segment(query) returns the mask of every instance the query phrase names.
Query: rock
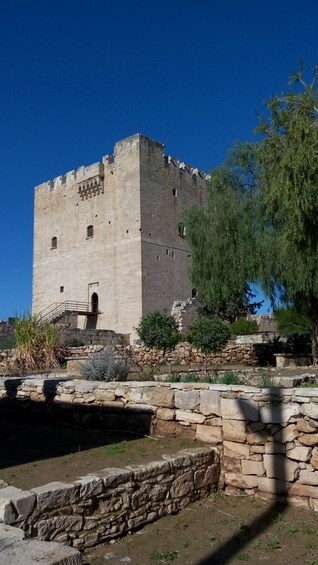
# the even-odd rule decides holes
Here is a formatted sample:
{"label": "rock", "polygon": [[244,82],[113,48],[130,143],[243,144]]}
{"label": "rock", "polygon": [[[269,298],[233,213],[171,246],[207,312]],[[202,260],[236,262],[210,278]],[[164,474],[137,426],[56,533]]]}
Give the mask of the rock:
{"label": "rock", "polygon": [[233,399],[229,398],[221,398],[221,412],[224,419],[233,420],[244,420],[257,421],[259,417],[259,411],[258,404],[253,400],[237,398]]}
{"label": "rock", "polygon": [[191,391],[176,391],[175,394],[175,407],[184,410],[195,410],[199,405],[200,396],[198,391],[194,391],[189,390]]}
{"label": "rock", "polygon": [[[32,492],[27,491],[23,491],[15,487],[10,486],[0,489],[0,508],[2,508],[3,514],[0,513],[0,519],[9,524],[13,523],[12,519],[13,517],[13,513],[16,514],[15,520],[13,521],[25,520],[29,515],[32,511],[35,505],[35,501],[36,497]],[[15,511],[9,510],[10,504],[14,509]]]}
{"label": "rock", "polygon": [[0,562],[6,565],[34,565],[38,563],[42,565],[82,565],[82,558],[80,552],[76,549],[51,542],[46,542],[30,539],[17,542],[12,546],[5,548],[0,554]]}
{"label": "rock", "polygon": [[318,487],[314,486],[306,485],[298,483],[296,483],[291,486],[290,493],[292,495],[303,497],[311,497],[317,499],[318,499]]}
{"label": "rock", "polygon": [[300,411],[299,405],[295,404],[285,404],[281,403],[279,404],[274,404],[262,406],[260,409],[261,415],[261,419],[263,423],[284,423],[289,421],[291,417],[296,416]]}
{"label": "rock", "polygon": [[145,403],[156,406],[160,407],[164,407],[173,408],[174,406],[174,392],[168,387],[161,386],[156,388],[152,387],[145,387],[143,393],[143,399]]}
{"label": "rock", "polygon": [[312,452],[312,457],[310,461],[311,466],[315,469],[318,469],[318,448],[316,447],[315,447]]}
{"label": "rock", "polygon": [[300,483],[314,486],[318,486],[318,472],[314,471],[310,471],[307,469],[305,469],[300,471],[299,480]]}
{"label": "rock", "polygon": [[259,461],[254,461],[242,460],[241,464],[242,468],[242,474],[245,475],[252,475],[263,476],[265,472],[263,462]]}
{"label": "rock", "polygon": [[249,457],[249,446],[244,444],[231,442],[229,441],[225,441],[223,442],[224,448],[224,455],[228,457],[232,457],[240,459],[248,459]]}
{"label": "rock", "polygon": [[193,412],[189,412],[181,410],[176,410],[175,415],[176,421],[181,420],[185,422],[195,423],[198,424],[202,424],[205,420],[205,416],[201,414]]}
{"label": "rock", "polygon": [[207,390],[202,390],[200,393],[200,412],[204,415],[212,415],[221,416],[220,392]]}
{"label": "rock", "polygon": [[173,409],[165,408],[159,408],[157,411],[157,418],[162,420],[166,420],[168,421],[173,420],[175,415],[175,411]]}
{"label": "rock", "polygon": [[222,428],[220,427],[208,426],[200,425],[201,424],[197,425],[196,434],[196,440],[201,441],[202,441],[213,444],[221,443],[222,439]]}
{"label": "rock", "polygon": [[245,432],[246,425],[244,420],[237,420],[233,421],[223,419],[223,439],[236,442],[245,443],[246,437],[246,430]]}
{"label": "rock", "polygon": [[[52,482],[45,485],[31,489],[31,492],[36,494],[37,500],[37,509],[41,512],[48,510],[52,510],[55,508],[69,506],[75,502],[76,496],[76,487],[73,485],[60,482]],[[1,496],[1,490],[0,493]]]}
{"label": "rock", "polygon": [[297,446],[292,449],[288,450],[287,450],[286,454],[288,458],[297,461],[301,461],[306,462],[310,459],[311,453],[311,449],[306,447],[301,447]]}
{"label": "rock", "polygon": [[308,446],[314,446],[318,445],[318,433],[308,433],[298,437],[298,441],[302,444]]}
{"label": "rock", "polygon": [[296,425],[298,431],[306,433],[312,433],[316,432],[318,425],[314,426],[308,421],[303,418],[299,420],[298,421]]}
{"label": "rock", "polygon": [[295,424],[291,424],[284,427],[277,432],[273,435],[274,441],[284,443],[286,443],[294,440],[297,435],[297,429]]}
{"label": "rock", "polygon": [[279,454],[267,455],[265,454],[263,457],[264,463],[264,467],[268,478],[273,478],[284,481],[291,481],[295,480],[298,474],[299,468],[298,464],[288,459],[284,456]]}

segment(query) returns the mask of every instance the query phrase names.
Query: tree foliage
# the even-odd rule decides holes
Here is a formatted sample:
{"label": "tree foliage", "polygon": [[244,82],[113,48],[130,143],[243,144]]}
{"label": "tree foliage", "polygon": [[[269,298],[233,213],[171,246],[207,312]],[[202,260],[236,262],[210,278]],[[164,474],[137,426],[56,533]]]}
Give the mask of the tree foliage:
{"label": "tree foliage", "polygon": [[308,333],[310,330],[310,324],[308,318],[305,314],[299,312],[293,307],[288,308],[278,308],[275,312],[275,318],[277,322],[277,326],[278,332],[281,336],[288,336],[293,334],[297,334]]}
{"label": "tree foliage", "polygon": [[188,341],[205,354],[214,353],[222,350],[225,346],[230,337],[230,331],[229,326],[216,316],[208,316],[199,319],[192,324],[188,336]]}
{"label": "tree foliage", "polygon": [[294,306],[297,311],[305,312],[310,320],[314,362],[318,359],[318,128],[318,68],[314,69],[313,79],[309,83],[304,80],[302,67],[299,72],[292,75],[288,91],[270,99],[256,131],[258,138],[256,142],[235,146],[224,165],[212,172],[209,189],[208,206],[206,212],[195,208],[187,212],[185,221],[187,237],[193,253],[192,277],[200,298],[207,302],[227,300],[236,293],[242,291],[246,282],[259,282],[275,307],[279,302]]}
{"label": "tree foliage", "polygon": [[257,322],[253,320],[248,320],[245,318],[240,318],[234,322],[230,325],[231,334],[235,336],[244,335],[249,335],[253,334],[257,332],[259,328]]}
{"label": "tree foliage", "polygon": [[180,335],[176,321],[172,316],[158,311],[154,311],[149,313],[142,317],[137,328],[136,329],[139,336],[146,346],[151,348],[162,349],[165,354],[166,349],[171,349],[176,346],[180,339]]}

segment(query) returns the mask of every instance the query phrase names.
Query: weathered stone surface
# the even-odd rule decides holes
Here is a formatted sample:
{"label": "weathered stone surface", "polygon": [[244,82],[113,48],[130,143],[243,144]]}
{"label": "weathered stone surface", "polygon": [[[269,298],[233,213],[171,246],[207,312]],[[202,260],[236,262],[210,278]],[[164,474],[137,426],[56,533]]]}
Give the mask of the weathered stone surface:
{"label": "weathered stone surface", "polygon": [[202,441],[213,444],[222,442],[222,428],[218,427],[199,425],[201,424],[197,425],[196,434],[196,440],[201,441]]}
{"label": "weathered stone surface", "polygon": [[105,486],[108,487],[113,486],[111,487],[117,486],[126,482],[129,481],[132,476],[132,471],[130,470],[119,468],[107,468],[96,473],[97,477],[101,477]]}
{"label": "weathered stone surface", "polygon": [[110,390],[103,390],[97,389],[95,392],[95,397],[96,401],[101,402],[111,402],[115,401],[116,397],[114,391]]}
{"label": "weathered stone surface", "polygon": [[39,511],[51,510],[57,507],[69,506],[75,502],[76,498],[76,487],[73,485],[60,482],[53,482],[30,490],[35,493],[37,498],[37,507]]}
{"label": "weathered stone surface", "polygon": [[254,461],[242,460],[241,462],[242,470],[242,474],[245,475],[252,475],[263,476],[265,472],[264,466],[262,461]]}
{"label": "weathered stone surface", "polygon": [[278,454],[270,455],[265,454],[263,457],[265,471],[268,478],[273,478],[284,481],[293,481],[297,476],[299,469],[298,464],[290,460],[283,456]]}
{"label": "weathered stone surface", "polygon": [[236,442],[240,442],[244,443],[246,439],[246,430],[245,432],[246,425],[244,420],[229,420],[223,419],[223,439]]}
{"label": "weathered stone surface", "polygon": [[170,388],[162,387],[149,387],[144,389],[143,394],[143,398],[144,402],[153,405],[160,407],[164,407],[173,408],[174,406],[174,392]]}
{"label": "weathered stone surface", "polygon": [[314,486],[318,486],[318,472],[316,471],[310,471],[307,469],[305,469],[300,471],[299,480],[300,483]]}
{"label": "weathered stone surface", "polygon": [[220,416],[221,414],[220,392],[216,391],[204,390],[200,392],[200,412],[204,415],[213,415]]}
{"label": "weathered stone surface", "polygon": [[170,492],[172,497],[183,497],[190,494],[193,489],[194,484],[193,471],[188,471],[175,479],[171,485]]}
{"label": "weathered stone surface", "polygon": [[302,412],[303,414],[308,416],[313,419],[318,420],[318,403],[316,403],[310,402],[312,403],[304,404],[302,406]]}
{"label": "weathered stone surface", "polygon": [[224,471],[232,473],[241,473],[241,460],[237,458],[230,457],[224,456],[223,459],[223,467]]}
{"label": "weathered stone surface", "polygon": [[306,446],[317,446],[318,444],[318,433],[308,433],[298,437],[298,441],[302,444]]}
{"label": "weathered stone surface", "polygon": [[311,497],[317,499],[318,499],[318,487],[314,486],[297,483],[296,483],[291,486],[290,490],[290,494],[292,495],[304,497]]}
{"label": "weathered stone surface", "polygon": [[306,462],[310,459],[311,453],[311,449],[306,447],[303,447],[297,446],[292,449],[286,451],[286,454],[288,458],[296,461],[301,461]]}
{"label": "weathered stone surface", "polygon": [[280,403],[276,404],[266,405],[260,407],[261,419],[263,423],[285,423],[289,421],[291,417],[299,414],[299,405],[295,404],[287,404]]}
{"label": "weathered stone surface", "polygon": [[[12,504],[14,508],[16,515],[16,519],[17,521],[26,519],[33,509],[35,504],[35,495],[31,492],[27,491],[23,491],[15,487],[10,486],[0,489],[0,504],[4,510],[4,515],[0,517],[5,523],[6,521],[4,518],[5,514],[10,515],[13,513],[9,510],[9,506],[6,510],[6,502]],[[12,523],[10,516],[10,522],[6,523]]]}
{"label": "weathered stone surface", "polygon": [[295,424],[291,424],[284,427],[277,432],[273,434],[273,437],[274,441],[278,442],[285,443],[293,441],[298,434],[297,433],[297,429]]}
{"label": "weathered stone surface", "polygon": [[254,446],[257,445],[264,445],[269,435],[269,431],[264,429],[263,430],[247,433],[246,439],[248,443]]}
{"label": "weathered stone surface", "polygon": [[299,420],[298,421],[296,425],[298,431],[311,434],[311,433],[315,433],[318,427],[318,421],[316,426],[314,425],[310,422],[308,421],[303,418]]}
{"label": "weathered stone surface", "polygon": [[285,444],[279,443],[280,442],[267,441],[265,445],[265,453],[268,454],[273,454],[278,453],[276,454],[281,454],[285,453]]}
{"label": "weathered stone surface", "polygon": [[259,417],[259,410],[258,405],[255,401],[248,399],[243,399],[239,398],[237,399],[221,398],[221,409],[222,415],[224,419],[233,420],[244,420],[257,421]]}
{"label": "weathered stone surface", "polygon": [[37,535],[38,539],[43,540],[49,540],[55,537],[56,534],[63,532],[69,531],[74,532],[78,532],[82,530],[84,518],[82,516],[74,515],[66,516],[60,515],[48,519],[40,520],[37,524]]}
{"label": "weathered stone surface", "polygon": [[257,479],[258,487],[259,491],[271,494],[275,496],[279,494],[287,492],[290,486],[290,483],[275,478],[263,477],[258,477]]}
{"label": "weathered stone surface", "polygon": [[205,416],[201,414],[193,412],[181,410],[176,410],[175,415],[175,417],[177,421],[181,420],[181,421],[199,424],[202,424],[205,420]]}
{"label": "weathered stone surface", "polygon": [[175,391],[175,407],[184,410],[195,410],[199,405],[200,397],[198,391],[193,390],[191,391]]}
{"label": "weathered stone surface", "polygon": [[169,421],[173,420],[174,418],[175,412],[173,409],[165,408],[159,408],[156,414],[158,419]]}
{"label": "weathered stone surface", "polygon": [[103,492],[104,488],[103,482],[101,478],[97,476],[88,475],[81,478],[73,483],[79,487],[79,500],[85,500],[94,496],[98,496]]}
{"label": "weathered stone surface", "polygon": [[177,422],[173,421],[160,420],[158,419],[155,424],[155,433],[159,435],[163,435],[169,437],[176,437],[179,425]]}
{"label": "weathered stone surface", "polygon": [[25,532],[21,529],[4,524],[0,523],[0,564],[1,562],[1,551],[6,548],[19,541],[23,540],[25,537]]}
{"label": "weathered stone surface", "polygon": [[238,473],[225,473],[225,478],[226,484],[239,488],[244,489],[256,488],[258,485],[258,478],[255,476],[248,475],[248,476]]}
{"label": "weathered stone surface", "polygon": [[312,452],[312,457],[310,461],[311,466],[315,469],[318,469],[318,448],[316,447],[315,447]]}
{"label": "weathered stone surface", "polygon": [[228,441],[224,441],[223,443],[224,447],[224,455],[228,457],[232,457],[240,459],[248,459],[249,455],[249,446],[244,444],[236,443]]}
{"label": "weathered stone surface", "polygon": [[82,565],[82,558],[80,552],[76,549],[52,542],[47,542],[30,539],[17,542],[12,546],[5,548],[0,554],[0,562],[4,565],[34,565],[38,563],[42,565]]}

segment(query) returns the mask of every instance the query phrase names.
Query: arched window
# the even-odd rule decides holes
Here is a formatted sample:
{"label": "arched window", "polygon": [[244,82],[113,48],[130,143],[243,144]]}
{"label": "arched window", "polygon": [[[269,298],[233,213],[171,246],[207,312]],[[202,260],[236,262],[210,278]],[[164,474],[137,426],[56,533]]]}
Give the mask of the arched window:
{"label": "arched window", "polygon": [[51,249],[56,249],[57,247],[57,238],[55,235],[53,238],[52,236],[51,243]]}
{"label": "arched window", "polygon": [[88,227],[87,225],[87,238],[92,238],[94,235],[94,229],[93,225],[89,225]]}
{"label": "arched window", "polygon": [[98,314],[99,304],[98,294],[94,292],[91,297],[91,306],[92,312]]}

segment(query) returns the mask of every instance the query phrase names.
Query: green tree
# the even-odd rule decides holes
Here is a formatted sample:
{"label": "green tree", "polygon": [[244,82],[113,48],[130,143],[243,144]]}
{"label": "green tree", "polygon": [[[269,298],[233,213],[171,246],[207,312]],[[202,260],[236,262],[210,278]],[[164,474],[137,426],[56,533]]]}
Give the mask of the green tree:
{"label": "green tree", "polygon": [[213,353],[220,351],[224,348],[230,336],[230,331],[229,326],[216,316],[208,316],[199,319],[192,324],[188,336],[189,342],[206,354]]}
{"label": "green tree", "polygon": [[317,364],[318,356],[318,173],[318,92],[317,88],[318,68],[314,69],[313,80],[309,83],[304,81],[302,67],[299,72],[292,74],[289,92],[273,97],[266,105],[268,111],[266,116],[261,118],[260,126],[256,131],[263,136],[257,151],[259,191],[262,211],[262,224],[260,243],[260,274],[265,291],[274,299],[278,297],[283,302],[308,316],[311,328],[313,360]]}
{"label": "green tree", "polygon": [[292,308],[278,308],[275,312],[275,318],[277,322],[278,333],[283,336],[287,336],[292,334],[307,333],[310,331],[310,325],[307,316],[297,311],[295,308],[291,307]]}
{"label": "green tree", "polygon": [[318,126],[318,92],[317,88],[318,68],[314,69],[313,80],[309,83],[304,80],[302,67],[299,72],[292,75],[288,92],[275,96],[265,105],[266,109],[257,129],[258,141],[234,147],[224,165],[212,172],[209,189],[207,211],[194,208],[185,215],[186,233],[193,255],[192,279],[198,290],[198,298],[207,303],[226,301],[238,292],[242,292],[246,282],[260,282],[266,294],[270,296],[274,306],[281,302],[307,315],[311,326],[313,361],[318,362]]}
{"label": "green tree", "polygon": [[180,335],[176,321],[172,316],[157,311],[149,313],[142,317],[137,328],[136,329],[139,336],[146,346],[151,348],[162,349],[165,355],[166,349],[173,349],[180,340]]}

